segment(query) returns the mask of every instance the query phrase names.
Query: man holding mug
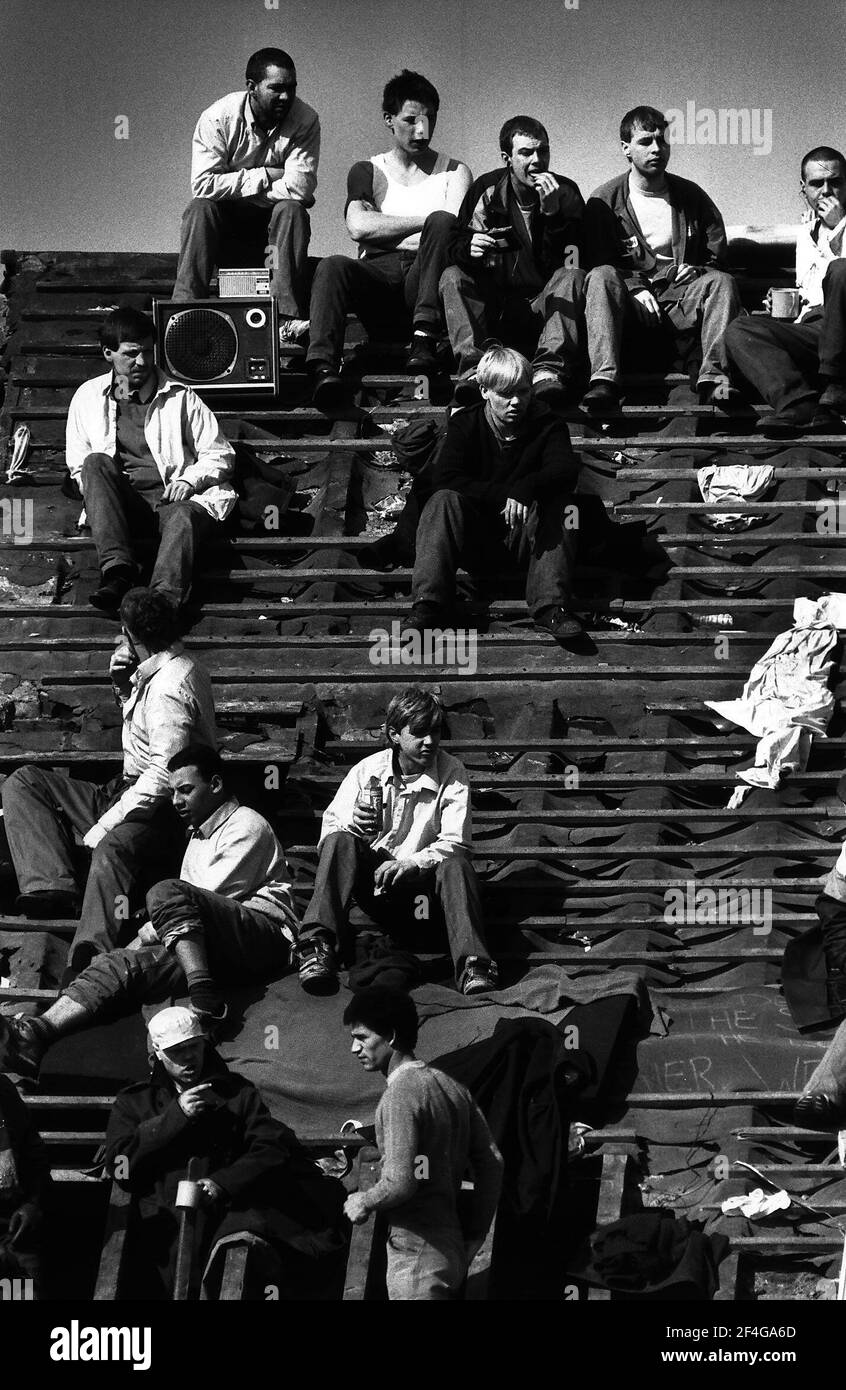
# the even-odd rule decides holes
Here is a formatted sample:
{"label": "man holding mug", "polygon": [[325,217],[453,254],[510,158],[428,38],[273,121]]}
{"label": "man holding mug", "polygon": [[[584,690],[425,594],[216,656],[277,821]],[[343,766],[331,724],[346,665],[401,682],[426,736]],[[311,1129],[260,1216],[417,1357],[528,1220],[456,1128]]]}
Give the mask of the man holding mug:
{"label": "man holding mug", "polygon": [[820,433],[843,433],[846,413],[846,268],[843,239],[846,228],[846,158],[832,147],[820,146],[810,151],[802,160],[800,188],[808,209],[797,237],[796,280],[803,307],[797,321],[759,315],[735,319],[728,329],[725,341],[729,359],[773,408],[775,414],[760,421],[759,429],[770,437],[791,437],[808,430]]}

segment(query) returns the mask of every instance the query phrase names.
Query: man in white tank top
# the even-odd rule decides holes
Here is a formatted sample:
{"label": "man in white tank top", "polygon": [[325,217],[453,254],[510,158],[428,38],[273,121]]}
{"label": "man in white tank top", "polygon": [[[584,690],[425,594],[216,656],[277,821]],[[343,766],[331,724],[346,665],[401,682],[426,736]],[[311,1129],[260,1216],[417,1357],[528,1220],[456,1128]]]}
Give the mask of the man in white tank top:
{"label": "man in white tank top", "polygon": [[662,332],[672,341],[677,335],[698,336],[702,356],[697,381],[701,401],[726,404],[736,394],[728,380],[728,361],[724,340],[728,325],[742,312],[736,281],[723,268],[728,253],[723,216],[706,193],[691,181],[665,173],[671,150],[665,136],[668,123],[661,111],[642,105],[626,113],[619,128],[622,149],[630,169],[597,189],[588,200],[585,219],[585,243],[591,268],[586,281],[586,320],[592,382],[582,404],[592,414],[603,415],[620,411],[620,359],[624,331],[633,327]]}
{"label": "man in white tank top", "polygon": [[316,271],[311,298],[311,340],[306,364],[314,379],[314,403],[329,410],[344,398],[340,370],[347,312],[356,312],[372,337],[406,337],[410,326],[414,333],[406,367],[413,373],[435,370],[437,340],[444,324],[438,290],[441,275],[453,258],[457,229],[456,215],[473,177],[465,164],[435,152],[430,145],[439,107],[439,93],[425,77],[406,69],[386,85],[383,96],[383,119],[392,136],[391,149],[353,165],[349,173],[345,213],[348,232],[359,248],[358,260],[336,254],[322,259]]}

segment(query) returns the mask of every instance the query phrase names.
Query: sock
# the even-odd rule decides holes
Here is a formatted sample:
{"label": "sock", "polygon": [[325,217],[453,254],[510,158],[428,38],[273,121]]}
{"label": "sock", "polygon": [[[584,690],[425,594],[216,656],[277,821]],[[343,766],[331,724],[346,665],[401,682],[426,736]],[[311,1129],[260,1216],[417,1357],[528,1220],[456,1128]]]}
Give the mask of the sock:
{"label": "sock", "polygon": [[190,1001],[194,1008],[205,1013],[218,1014],[222,1013],[223,1003],[222,997],[212,977],[204,971],[198,970],[188,972],[186,976]]}

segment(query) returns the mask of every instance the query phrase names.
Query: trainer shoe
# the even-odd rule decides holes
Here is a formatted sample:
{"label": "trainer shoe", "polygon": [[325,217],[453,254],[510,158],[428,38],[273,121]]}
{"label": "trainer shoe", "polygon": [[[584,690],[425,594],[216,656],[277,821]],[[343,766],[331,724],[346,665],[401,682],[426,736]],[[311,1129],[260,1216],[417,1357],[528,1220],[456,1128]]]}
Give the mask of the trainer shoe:
{"label": "trainer shoe", "polygon": [[299,982],[306,993],[317,996],[329,995],[337,992],[339,985],[334,947],[327,940],[319,939],[297,948]]}
{"label": "trainer shoe", "polygon": [[459,981],[459,990],[465,996],[470,997],[496,990],[499,986],[498,967],[494,961],[474,956],[468,956],[465,961],[464,969]]}

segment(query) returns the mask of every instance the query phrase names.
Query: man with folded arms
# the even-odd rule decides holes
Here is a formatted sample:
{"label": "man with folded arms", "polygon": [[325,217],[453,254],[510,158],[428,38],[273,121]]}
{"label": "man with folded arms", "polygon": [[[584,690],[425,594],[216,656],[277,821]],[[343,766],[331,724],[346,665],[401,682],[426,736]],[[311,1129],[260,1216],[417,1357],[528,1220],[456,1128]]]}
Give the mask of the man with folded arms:
{"label": "man with folded arms", "polygon": [[0,1020],[0,1069],[11,1070],[27,1080],[37,1080],[42,1057],[57,1038],[107,1021],[139,1007],[187,991],[194,1013],[207,1031],[226,1020],[225,987],[233,981],[264,980],[284,970],[290,962],[298,925],[285,855],[268,821],[227,792],[220,755],[209,746],[189,745],[169,761],[169,780],[174,809],[191,833],[178,877],[160,881],[146,895],[149,920],[130,944],[97,956],[64,990],[43,1016]]}
{"label": "man with folded arms", "polygon": [[359,259],[338,255],[324,257],[316,269],[311,302],[311,334],[306,366],[313,376],[315,405],[328,410],[343,401],[344,387],[339,373],[348,311],[355,312],[371,335],[405,335],[410,324],[414,334],[406,365],[409,371],[427,373],[437,368],[436,348],[443,321],[438,287],[443,271],[452,260],[457,229],[456,215],[473,177],[466,165],[430,148],[441,100],[435,87],[422,75],[405,69],[384,87],[382,116],[392,138],[391,149],[353,165],[348,176],[345,216],[348,232],[359,248]]}
{"label": "man with folded arms", "polygon": [[31,766],[18,769],[3,783],[2,798],[5,828],[20,890],[17,909],[32,918],[60,918],[80,913],[75,836],[92,852],[78,927],[69,952],[68,970],[79,971],[97,954],[118,945],[122,933],[132,935],[128,920],[141,895],[177,862],[184,841],[171,805],[168,761],[187,744],[197,741],[217,746],[211,681],[207,671],[184,652],[172,603],[162,595],[146,589],[132,589],[120,606],[124,637],[111,658],[110,675],[123,718],[123,774],[102,785],[72,777],[68,773]]}
{"label": "man with folded arms", "polygon": [[641,105],[626,113],[620,125],[621,147],[630,169],[595,190],[588,201],[585,216],[585,243],[592,268],[586,283],[586,314],[591,382],[582,404],[591,414],[609,414],[619,410],[621,348],[626,327],[700,340],[701,358],[697,382],[701,403],[729,403],[732,397],[724,339],[727,327],[742,312],[736,281],[723,268],[728,253],[723,217],[708,195],[694,182],[666,173],[671,148],[666,139],[667,118],[657,109]]}
{"label": "man with folded arms", "polygon": [[584,202],[576,183],[550,171],[549,137],[544,126],[532,116],[515,116],[504,123],[499,136],[502,166],[475,179],[459,210],[459,223],[473,234],[458,256],[459,263],[446,269],[439,282],[451,344],[461,375],[455,398],[459,405],[478,402],[474,374],[488,337],[499,337],[533,357],[533,384],[536,396],[562,400],[580,376],[586,351],[584,324],[584,271],[580,269]]}
{"label": "man with folded arms", "polygon": [[278,303],[282,343],[301,339],[308,330],[308,248],[311,228],[308,210],[314,203],[320,145],[320,125],[317,113],[297,96],[297,75],[292,57],[280,48],[264,48],[250,56],[246,71],[246,89],[222,97],[201,114],[194,133],[191,179],[193,197],[183,216],[181,248],[173,299],[180,302],[208,298],[211,276],[221,263],[246,266],[272,265],[271,293]]}
{"label": "man with folded arms", "polygon": [[798,232],[796,254],[796,281],[804,305],[796,323],[761,315],[738,318],[729,328],[725,342],[730,361],[773,408],[774,414],[758,423],[761,432],[772,437],[792,437],[808,429],[821,433],[843,433],[846,414],[846,261],[843,257],[846,226],[846,159],[837,149],[821,146],[810,151],[802,160],[800,188],[807,204],[807,216]]}

